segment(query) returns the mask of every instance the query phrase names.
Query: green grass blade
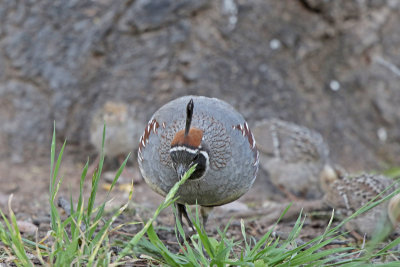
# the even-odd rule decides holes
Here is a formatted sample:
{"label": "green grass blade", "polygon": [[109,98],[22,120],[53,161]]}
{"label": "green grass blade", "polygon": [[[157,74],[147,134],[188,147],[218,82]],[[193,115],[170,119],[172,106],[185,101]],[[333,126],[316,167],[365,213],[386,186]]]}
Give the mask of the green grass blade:
{"label": "green grass blade", "polygon": [[9,222],[3,212],[0,210],[1,215],[8,229],[8,234],[9,232],[8,238],[4,228],[3,227],[2,234],[2,241],[4,240],[6,244],[10,246],[15,255],[18,260],[14,260],[14,263],[18,266],[29,266],[33,266],[33,264],[29,259],[26,253],[24,245],[17,223],[15,215],[11,207],[11,203],[13,195],[11,194],[8,201],[9,215],[11,222]]}
{"label": "green grass blade", "polygon": [[207,266],[208,264],[207,258],[206,260],[204,256],[204,255],[195,252],[189,244],[187,240],[186,239],[185,233],[183,227],[180,222],[177,218],[177,213],[176,208],[177,207],[173,206],[173,211],[176,219],[175,232],[177,240],[179,241],[179,236],[182,238],[184,243],[185,247],[179,242],[178,243],[182,252],[184,255],[193,266],[198,266],[200,261],[202,266]]}
{"label": "green grass blade", "polygon": [[154,230],[153,226],[151,224],[147,230],[147,234],[151,243],[156,247],[160,250],[159,251],[163,258],[169,266],[174,266],[178,267],[185,263],[183,262],[178,262],[178,260],[175,256],[175,255],[170,252],[169,251],[158,237]]}
{"label": "green grass blade", "polygon": [[182,178],[182,179],[177,182],[171,189],[169,193],[167,195],[164,201],[157,209],[153,216],[145,225],[142,230],[137,233],[126,245],[126,246],[120,254],[117,260],[117,261],[121,260],[121,258],[129,254],[132,249],[139,241],[147,231],[147,230],[158,216],[161,211],[171,205],[175,199],[176,198],[174,198],[178,190],[178,189],[191,175],[194,172],[196,165],[194,165],[188,170]]}
{"label": "green grass blade", "polygon": [[106,125],[104,124],[103,128],[102,145],[100,155],[99,165],[97,171],[93,174],[92,179],[92,187],[90,196],[88,202],[87,214],[87,218],[90,220],[95,202],[97,192],[98,188],[98,185],[100,178],[104,161],[104,156],[105,158],[104,151],[105,136],[106,130]]}
{"label": "green grass blade", "polygon": [[100,249],[103,242],[106,238],[112,224],[122,213],[128,206],[130,200],[131,200],[133,192],[133,184],[132,184],[127,203],[124,205],[114,213],[112,217],[108,220],[93,240],[93,244],[95,244],[93,252],[92,252],[88,262],[90,267],[94,262],[95,258],[95,257]]}
{"label": "green grass blade", "polygon": [[292,203],[290,203],[285,209],[280,216],[277,221],[271,229],[257,242],[253,248],[248,254],[246,258],[249,259],[251,259],[255,257],[255,256],[259,251],[262,246],[266,243],[276,226],[287,212],[290,208],[292,205]]}
{"label": "green grass blade", "polygon": [[53,135],[52,139],[51,150],[51,161],[50,184],[49,188],[50,198],[50,206],[51,226],[52,230],[57,228],[57,224],[59,221],[59,215],[54,203],[57,192],[59,187],[60,181],[57,182],[58,173],[62,158],[66,144],[66,140],[65,140],[57,158],[56,164],[54,167],[55,157],[56,141],[55,126],[55,122],[54,124]]}
{"label": "green grass blade", "polygon": [[53,179],[54,163],[55,155],[56,137],[55,126],[55,122],[54,120],[53,131],[53,132],[51,144],[51,149],[50,164],[51,162],[50,169],[50,179],[49,188],[49,192],[52,192],[52,186],[55,182],[51,179]]}
{"label": "green grass blade", "polygon": [[128,160],[130,157],[131,153],[129,153],[121,165],[116,173],[116,174],[107,193],[107,197],[105,198],[108,198],[111,191],[114,187],[123,171],[126,165]]}
{"label": "green grass blade", "polygon": [[[192,221],[193,225],[202,244],[205,250],[211,259],[213,259],[215,256],[215,250],[210,239],[203,228],[201,226],[199,212],[197,204],[196,206],[196,216],[194,221]],[[187,204],[185,209],[190,210],[189,206]]]}

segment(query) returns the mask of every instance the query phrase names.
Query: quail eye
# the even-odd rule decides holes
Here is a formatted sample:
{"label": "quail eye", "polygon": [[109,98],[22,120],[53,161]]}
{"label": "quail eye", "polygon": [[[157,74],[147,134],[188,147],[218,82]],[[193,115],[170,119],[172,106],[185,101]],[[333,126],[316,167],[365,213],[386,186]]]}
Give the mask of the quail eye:
{"label": "quail eye", "polygon": [[195,154],[197,155],[193,158],[193,161],[195,161],[199,159],[199,154]]}

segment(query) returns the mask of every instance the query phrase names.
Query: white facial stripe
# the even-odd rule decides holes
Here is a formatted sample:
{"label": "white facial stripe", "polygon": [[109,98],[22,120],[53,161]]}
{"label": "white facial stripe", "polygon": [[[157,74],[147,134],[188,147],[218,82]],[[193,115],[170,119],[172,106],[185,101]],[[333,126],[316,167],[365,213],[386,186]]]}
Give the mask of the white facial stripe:
{"label": "white facial stripe", "polygon": [[174,147],[170,149],[170,154],[171,152],[180,151],[185,151],[193,154],[197,154],[199,150],[197,149],[193,149],[182,146],[176,146],[178,147]]}
{"label": "white facial stripe", "polygon": [[[203,178],[205,176],[209,169],[209,157],[207,152],[205,151],[200,151],[199,153],[203,155],[205,157],[206,161],[206,166],[205,171],[202,176],[196,179],[197,180]],[[195,162],[192,162],[189,167],[191,167],[194,163]]]}
{"label": "white facial stripe", "polygon": [[209,168],[209,157],[207,152],[205,151],[200,151],[201,154],[205,157],[206,161],[206,170],[204,174],[202,175],[204,176],[208,170]]}
{"label": "white facial stripe", "polygon": [[200,151],[200,155],[201,153],[206,159],[208,163],[209,158],[208,153],[205,151]]}
{"label": "white facial stripe", "polygon": [[209,166],[209,156],[207,152],[203,150],[196,149],[192,149],[182,146],[178,146],[170,149],[170,154],[171,152],[180,151],[185,151],[194,154],[200,153],[201,154],[205,157],[206,161],[206,171],[208,170]]}

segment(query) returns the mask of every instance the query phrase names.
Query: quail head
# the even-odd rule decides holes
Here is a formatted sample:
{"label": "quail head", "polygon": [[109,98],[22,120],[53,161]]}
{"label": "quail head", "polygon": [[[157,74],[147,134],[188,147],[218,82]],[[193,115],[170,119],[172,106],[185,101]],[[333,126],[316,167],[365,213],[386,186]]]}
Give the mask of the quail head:
{"label": "quail head", "polygon": [[128,107],[128,105],[122,102],[108,101],[95,112],[91,122],[90,135],[90,140],[92,144],[96,149],[99,154],[102,147],[103,127],[105,122],[106,126],[106,132],[104,148],[104,153],[106,156],[111,158],[120,157],[124,158],[129,153],[133,150],[137,150],[138,146],[137,140],[139,140],[141,133],[144,124],[138,119],[136,119],[136,115],[133,109],[133,106]]}
{"label": "quail head", "polygon": [[232,106],[218,99],[199,96],[185,96],[174,100],[161,107],[151,118],[140,140],[138,152],[138,161],[142,175],[149,186],[156,192],[165,196],[173,186],[192,165],[197,164],[195,171],[187,181],[179,188],[177,204],[178,218],[181,222],[183,214],[191,227],[184,204],[199,204],[204,226],[207,220],[208,214],[212,207],[222,205],[234,201],[247,192],[255,180],[258,168],[258,153],[254,138],[246,121]]}
{"label": "quail head", "polygon": [[[335,181],[322,181],[325,194],[323,199],[326,204],[335,209],[335,213],[342,215],[349,216],[366,204],[381,193],[387,188],[392,185],[393,180],[381,175],[364,174],[353,177],[347,175],[341,176]],[[379,227],[384,226],[389,233],[393,230],[400,220],[400,195],[396,195],[387,202],[382,203],[366,212],[361,214],[348,222],[345,226],[346,229],[371,238],[373,234],[377,231]],[[382,198],[393,192],[397,186],[395,185],[383,193],[379,198]]]}
{"label": "quail head", "polygon": [[260,164],[269,174],[271,182],[280,189],[291,199],[298,197],[310,199],[320,198],[323,194],[319,184],[319,177],[328,163],[329,157],[329,150],[327,145],[320,134],[307,128],[288,122],[273,118],[273,119],[264,120],[256,124],[253,132],[257,142],[257,146],[260,152]]}

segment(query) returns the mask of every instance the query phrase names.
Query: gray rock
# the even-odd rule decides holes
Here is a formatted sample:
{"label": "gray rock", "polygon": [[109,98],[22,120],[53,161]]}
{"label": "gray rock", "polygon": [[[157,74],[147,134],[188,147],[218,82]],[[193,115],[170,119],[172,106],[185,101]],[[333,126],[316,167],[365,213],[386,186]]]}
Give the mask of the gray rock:
{"label": "gray rock", "polygon": [[[299,1],[244,1],[174,0],[74,1],[26,0],[22,1],[2,0],[0,6],[0,154],[21,162],[42,149],[47,151],[54,119],[59,137],[84,146],[89,143],[89,123],[95,109],[107,100],[125,101],[140,111],[139,117],[145,122],[158,107],[176,97],[187,94],[197,94],[218,97],[232,104],[247,118],[250,125],[263,118],[277,117],[318,130],[329,144],[333,161],[353,170],[374,169],[399,163],[400,146],[398,76],[395,70],[400,68],[398,48],[400,44],[398,5],[396,1],[352,0],[324,1],[305,0]],[[381,127],[387,131],[386,141],[382,143],[376,134]],[[330,81],[337,81],[341,90],[331,91]],[[271,48],[271,40],[279,40],[279,49]]]}

